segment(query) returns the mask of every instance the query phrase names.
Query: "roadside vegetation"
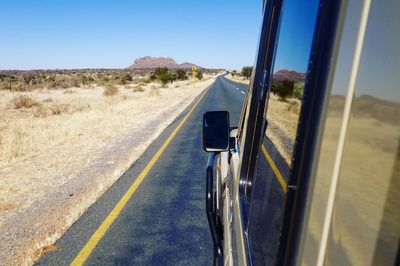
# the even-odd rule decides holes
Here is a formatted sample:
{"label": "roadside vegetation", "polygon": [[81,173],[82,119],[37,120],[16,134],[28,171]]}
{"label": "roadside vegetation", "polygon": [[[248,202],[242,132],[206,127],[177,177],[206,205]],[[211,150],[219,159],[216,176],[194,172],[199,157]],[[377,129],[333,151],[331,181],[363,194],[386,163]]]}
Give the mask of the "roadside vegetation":
{"label": "roadside vegetation", "polygon": [[[299,81],[300,79],[301,73],[293,73],[293,71],[283,70],[278,75],[274,74],[269,99],[267,117],[269,124],[266,134],[273,142],[285,160],[290,166],[293,148],[292,146],[295,140],[297,130],[299,114],[300,114],[301,100],[303,95],[304,81]],[[249,66],[244,66],[240,72],[235,70],[229,71],[226,76],[230,80],[247,85],[249,84],[253,68]]]}
{"label": "roadside vegetation", "polygon": [[[29,155],[34,154],[51,144],[65,142],[69,137],[75,135],[73,126],[86,120],[94,113],[100,117],[122,104],[129,106],[134,110],[138,109],[137,102],[139,98],[143,101],[147,98],[154,97],[159,97],[164,93],[176,93],[177,89],[191,87],[193,82],[188,76],[191,71],[184,69],[178,69],[158,68],[153,70],[138,70],[134,71],[126,70],[55,70],[47,71],[43,70],[27,71],[0,71],[0,166]],[[198,79],[210,79],[214,72],[204,70],[197,75]],[[72,120],[65,124],[69,116]],[[92,123],[97,123],[95,118]],[[161,92],[160,88],[166,89]]]}
{"label": "roadside vegetation", "polygon": [[247,79],[249,79],[252,73],[253,67],[249,66],[244,66],[246,67],[243,67],[241,71],[241,75]]}
{"label": "roadside vegetation", "polygon": [[[172,83],[176,81],[182,81],[188,79],[192,72],[188,69],[169,69],[166,67],[161,67],[154,70],[102,69],[72,70],[43,70],[21,71],[0,71],[0,91],[21,92],[27,92],[40,89],[59,90],[63,90],[73,88],[88,88],[98,86],[104,87],[132,85],[137,84],[143,85],[152,82],[159,82],[164,88],[167,83]],[[196,76],[200,81],[203,77],[203,73],[214,74],[218,71],[212,70],[199,70]]]}

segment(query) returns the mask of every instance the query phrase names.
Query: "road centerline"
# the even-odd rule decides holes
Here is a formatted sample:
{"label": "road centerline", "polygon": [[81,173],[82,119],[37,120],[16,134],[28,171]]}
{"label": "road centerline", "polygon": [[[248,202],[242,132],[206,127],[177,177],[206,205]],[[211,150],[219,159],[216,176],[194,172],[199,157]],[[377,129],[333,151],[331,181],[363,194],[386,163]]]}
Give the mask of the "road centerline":
{"label": "road centerline", "polygon": [[278,168],[270,155],[264,145],[263,143],[262,145],[262,151],[267,161],[271,167],[276,176],[279,183],[285,193],[287,192],[287,186],[286,182],[283,177],[283,176]]}
{"label": "road centerline", "polygon": [[83,265],[96,247],[99,242],[103,237],[110,227],[118,217],[121,212],[132,197],[141,183],[166,149],[170,143],[199,104],[207,93],[211,85],[206,90],[200,97],[190,110],[166,140],[156,153],[137,177],[130,187],[120,199],[112,210],[103,221],[97,229],[91,236],[85,245],[71,263],[70,265]]}

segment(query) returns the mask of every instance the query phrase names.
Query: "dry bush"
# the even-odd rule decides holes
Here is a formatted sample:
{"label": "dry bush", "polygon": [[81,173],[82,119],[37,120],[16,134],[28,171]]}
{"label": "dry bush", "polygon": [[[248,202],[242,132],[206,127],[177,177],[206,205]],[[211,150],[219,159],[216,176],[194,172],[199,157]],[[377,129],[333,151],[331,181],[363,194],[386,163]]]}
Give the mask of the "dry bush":
{"label": "dry bush", "polygon": [[46,98],[48,99],[44,99],[43,102],[50,103],[48,102],[53,102],[53,99],[51,98]]}
{"label": "dry bush", "polygon": [[144,88],[142,86],[138,85],[136,86],[134,86],[132,91],[135,92],[144,92]]}
{"label": "dry bush", "polygon": [[10,90],[10,86],[9,82],[6,81],[2,81],[0,85],[0,90]]}
{"label": "dry bush", "polygon": [[113,96],[117,94],[118,93],[118,89],[115,85],[111,84],[107,84],[105,87],[103,94],[105,96]]}
{"label": "dry bush", "polygon": [[35,110],[33,114],[34,114],[35,117],[38,117],[43,118],[48,116],[49,114],[49,109],[47,107],[43,106],[38,106]]}
{"label": "dry bush", "polygon": [[35,100],[30,98],[29,96],[21,95],[21,96],[13,98],[11,102],[12,106],[13,104],[14,109],[29,108],[40,106],[41,106],[41,103]]}
{"label": "dry bush", "polygon": [[52,106],[49,108],[52,115],[60,115],[65,113],[69,113],[70,109],[68,104],[59,104],[61,105],[56,105]]}
{"label": "dry bush", "polygon": [[80,105],[72,106],[68,104],[57,104],[59,105],[43,106],[43,105],[36,108],[33,114],[34,114],[35,117],[39,117],[44,118],[51,115],[56,116],[64,114],[71,114],[77,112],[81,112],[92,109],[90,105]]}
{"label": "dry bush", "polygon": [[288,111],[298,114],[299,112],[299,110],[298,103],[294,101],[290,101],[289,103],[288,101],[287,109]]}
{"label": "dry bush", "polygon": [[76,93],[76,91],[71,89],[66,89],[66,91],[65,89],[63,93],[65,94],[69,94]]}
{"label": "dry bush", "polygon": [[154,97],[155,96],[159,96],[159,91],[156,87],[152,87],[150,91],[150,96]]}

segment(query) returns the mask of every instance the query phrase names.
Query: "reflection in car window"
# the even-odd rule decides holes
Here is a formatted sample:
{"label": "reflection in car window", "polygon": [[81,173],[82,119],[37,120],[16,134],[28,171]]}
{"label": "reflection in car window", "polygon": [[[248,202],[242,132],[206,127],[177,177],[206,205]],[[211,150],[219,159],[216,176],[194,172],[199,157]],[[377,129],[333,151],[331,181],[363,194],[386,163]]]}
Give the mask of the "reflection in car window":
{"label": "reflection in car window", "polygon": [[307,70],[319,1],[300,2],[293,0],[287,0],[284,7],[274,66],[273,77],[266,112],[267,126],[266,133],[258,161],[257,172],[252,192],[253,196],[251,204],[249,223],[249,237],[253,262],[257,265],[273,265],[278,248],[279,232],[281,225],[281,218],[285,201],[287,179],[290,174],[291,162],[293,155],[302,97],[304,89],[305,74]]}

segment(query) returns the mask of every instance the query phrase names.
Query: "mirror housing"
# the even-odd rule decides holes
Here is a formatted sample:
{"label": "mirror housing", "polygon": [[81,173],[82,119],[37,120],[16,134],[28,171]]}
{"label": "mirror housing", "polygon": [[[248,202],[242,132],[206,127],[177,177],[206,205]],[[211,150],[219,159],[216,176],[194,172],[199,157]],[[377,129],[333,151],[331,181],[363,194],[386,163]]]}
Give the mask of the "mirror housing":
{"label": "mirror housing", "polygon": [[229,113],[226,111],[211,111],[203,114],[203,149],[207,152],[221,152],[229,150],[230,138],[230,128]]}

